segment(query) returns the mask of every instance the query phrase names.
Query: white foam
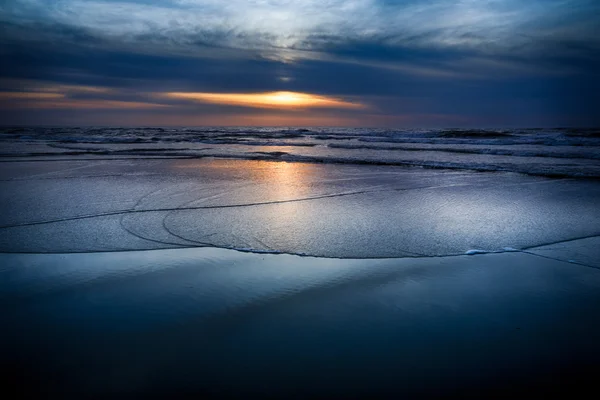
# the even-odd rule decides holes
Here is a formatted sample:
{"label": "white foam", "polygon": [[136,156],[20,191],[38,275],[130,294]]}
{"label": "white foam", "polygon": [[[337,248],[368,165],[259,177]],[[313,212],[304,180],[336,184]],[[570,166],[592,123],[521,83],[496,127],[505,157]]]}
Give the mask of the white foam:
{"label": "white foam", "polygon": [[509,247],[504,247],[502,250],[505,252],[518,252],[519,250],[515,248]]}
{"label": "white foam", "polygon": [[494,251],[490,250],[472,249],[465,252],[466,255],[490,254],[498,253],[513,252],[517,252],[521,251],[517,249],[512,247],[504,247],[500,250],[496,250]]}
{"label": "white foam", "polygon": [[232,247],[229,249],[236,250],[242,252],[254,253],[261,254],[282,254],[282,252],[281,251],[271,250],[265,250],[249,248],[240,248]]}
{"label": "white foam", "polygon": [[492,253],[494,252],[484,250],[476,249],[472,249],[465,252],[466,255],[472,255],[485,254]]}

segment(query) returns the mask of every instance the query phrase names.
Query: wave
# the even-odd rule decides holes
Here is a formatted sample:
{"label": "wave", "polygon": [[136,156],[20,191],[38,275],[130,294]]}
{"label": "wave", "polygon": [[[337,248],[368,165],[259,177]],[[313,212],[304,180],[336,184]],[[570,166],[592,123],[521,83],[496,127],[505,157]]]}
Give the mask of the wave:
{"label": "wave", "polygon": [[[0,157],[44,157],[89,155],[96,157],[155,157],[192,158],[213,157],[330,163],[372,164],[487,171],[506,171],[548,176],[599,177],[600,164],[600,129],[588,128],[518,129],[507,130],[491,129],[403,129],[334,128],[206,127],[186,127],[178,128],[156,127],[0,127]],[[259,147],[271,147],[274,151],[264,150]]]}
{"label": "wave", "polygon": [[0,127],[0,141],[19,139],[39,141],[56,141],[124,142],[153,140],[168,141],[178,140],[183,141],[203,139],[240,139],[244,138],[283,139],[308,138],[318,140],[349,140],[356,139],[366,141],[401,141],[444,140],[448,139],[463,140],[495,140],[491,143],[502,142],[510,143],[515,142],[575,142],[579,140],[591,139],[594,144],[599,145],[600,129],[588,128],[584,129],[564,128],[551,130],[531,129],[498,130],[480,129],[420,129],[401,130],[354,128],[268,128],[264,127],[204,128],[122,127],[104,128],[100,127]]}
{"label": "wave", "polygon": [[316,143],[295,142],[277,141],[262,141],[240,140],[225,140],[221,139],[213,140],[207,139],[209,140],[193,140],[197,143],[227,145],[227,144],[236,145],[259,146],[285,146],[308,147],[313,147],[317,145]]}
{"label": "wave", "polygon": [[[556,178],[587,178],[600,179],[600,166],[592,169],[572,168],[562,165],[555,166],[551,165],[526,165],[506,163],[499,163],[493,164],[487,163],[465,162],[426,161],[406,160],[378,160],[332,157],[312,157],[292,155],[287,154],[264,158],[262,159],[271,159],[294,162],[307,162],[322,163],[345,164],[402,166],[441,169],[468,170],[482,172],[514,172],[528,175],[549,177]],[[229,158],[245,158],[243,157],[233,157],[225,156]]]}
{"label": "wave", "polygon": [[356,140],[361,142],[384,143],[390,143],[443,144],[480,145],[520,145],[525,144],[551,146],[562,146],[566,145],[573,146],[600,146],[600,140],[590,137],[570,137],[566,135],[562,137],[534,136],[526,135],[528,136],[516,136],[500,138],[478,138],[456,137],[446,138],[448,137],[409,137],[405,136],[397,137],[360,137]]}
{"label": "wave", "polygon": [[575,137],[596,138],[600,138],[600,129],[567,129],[565,133],[565,135]]}
{"label": "wave", "polygon": [[109,157],[117,156],[121,157],[184,158],[190,158],[194,159],[211,158],[251,160],[315,163],[369,165],[412,167],[436,169],[465,170],[484,172],[511,172],[529,175],[559,178],[587,178],[600,179],[600,166],[585,167],[569,164],[522,164],[506,162],[470,162],[430,160],[374,159],[350,157],[306,155],[298,155],[283,151],[275,151],[271,152],[263,151],[233,154],[225,152],[214,151],[213,148],[188,150],[190,149],[160,149],[101,150],[93,149],[76,151],[72,150],[57,153],[46,152],[15,154],[4,153],[0,156],[13,158],[42,156],[46,157],[87,155]]}
{"label": "wave", "polygon": [[575,158],[596,160],[600,160],[600,151],[567,151],[563,152],[551,151],[551,149],[524,150],[502,149],[496,149],[492,147],[478,148],[459,148],[437,147],[412,147],[398,146],[345,144],[331,143],[327,147],[340,149],[357,150],[363,149],[368,150],[399,151],[419,152],[428,151],[465,154],[481,154],[498,155],[522,157],[541,157],[564,158]]}
{"label": "wave", "polygon": [[477,130],[444,130],[439,132],[437,136],[441,137],[456,138],[499,138],[512,137],[513,135],[507,131],[499,131]]}

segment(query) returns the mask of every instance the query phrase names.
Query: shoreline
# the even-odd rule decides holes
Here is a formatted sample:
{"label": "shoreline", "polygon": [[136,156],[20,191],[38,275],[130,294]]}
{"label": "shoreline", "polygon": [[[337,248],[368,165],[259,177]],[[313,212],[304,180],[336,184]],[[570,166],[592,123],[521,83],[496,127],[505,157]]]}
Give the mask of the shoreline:
{"label": "shoreline", "polygon": [[[308,254],[294,253],[287,253],[274,250],[273,251],[227,247],[222,247],[211,245],[183,246],[179,245],[169,248],[152,248],[142,249],[91,251],[53,252],[22,252],[0,251],[0,255],[22,255],[26,256],[43,255],[93,254],[116,253],[143,252],[164,251],[170,250],[174,251],[181,250],[204,249],[210,249],[223,250],[258,255],[287,256],[291,256],[310,259],[324,259],[356,261],[375,261],[384,260],[388,261],[397,260],[432,259],[442,259],[460,257],[466,256],[469,257],[493,254],[518,253],[544,257],[553,260],[590,268],[600,269],[600,262],[596,265],[590,265],[571,259],[564,255],[570,250],[569,245],[574,243],[577,248],[577,243],[589,239],[597,240],[600,246],[600,234],[548,243],[521,249],[511,248],[496,250],[470,249],[463,253],[448,254],[442,255],[409,255],[401,257],[365,257],[357,258],[317,256]],[[548,257],[535,252],[544,251],[547,247],[556,245],[563,246],[556,248],[551,248],[558,254],[554,257]],[[596,257],[596,252],[593,250],[595,245],[588,245],[587,251],[591,254],[587,257]]]}
{"label": "shoreline", "polygon": [[[377,166],[400,167],[410,169],[426,169],[444,171],[459,171],[483,173],[511,173],[526,176],[554,179],[570,179],[600,181],[600,172],[583,172],[579,170],[573,172],[559,171],[541,171],[513,168],[506,168],[484,165],[469,166],[455,163],[431,163],[416,161],[388,161],[345,159],[294,156],[289,157],[277,154],[273,155],[266,154],[256,155],[230,155],[220,154],[198,155],[154,155],[142,156],[136,153],[124,154],[120,157],[107,158],[99,154],[82,153],[76,155],[82,158],[60,159],[54,159],[60,155],[45,155],[1,156],[0,163],[33,162],[58,162],[101,161],[134,160],[204,160],[208,161],[215,160],[282,162],[289,163],[339,165]],[[37,157],[54,157],[43,159],[34,159]],[[18,159],[22,157],[27,159]],[[591,169],[596,166],[590,166]]]}

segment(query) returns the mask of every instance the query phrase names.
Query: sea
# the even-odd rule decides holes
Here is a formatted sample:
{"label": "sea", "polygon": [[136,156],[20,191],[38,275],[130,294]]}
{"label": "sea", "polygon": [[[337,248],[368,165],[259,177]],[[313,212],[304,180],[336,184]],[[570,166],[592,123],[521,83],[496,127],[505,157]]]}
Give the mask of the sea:
{"label": "sea", "polygon": [[403,129],[314,127],[308,128],[254,127],[4,127],[0,129],[0,157],[108,156],[113,157],[222,158],[318,163],[391,165],[446,169],[484,171],[503,171],[550,177],[600,178],[600,129],[586,128],[488,129]]}

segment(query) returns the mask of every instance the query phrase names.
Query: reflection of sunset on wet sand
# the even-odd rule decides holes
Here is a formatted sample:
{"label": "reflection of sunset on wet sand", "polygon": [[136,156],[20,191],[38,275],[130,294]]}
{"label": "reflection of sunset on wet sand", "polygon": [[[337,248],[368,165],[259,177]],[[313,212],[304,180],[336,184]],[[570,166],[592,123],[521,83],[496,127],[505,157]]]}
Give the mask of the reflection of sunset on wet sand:
{"label": "reflection of sunset on wet sand", "polygon": [[314,165],[306,163],[261,161],[251,160],[241,160],[213,159],[208,164],[205,160],[187,161],[176,164],[176,168],[209,169],[217,174],[221,173],[225,176],[235,178],[253,185],[260,185],[260,197],[266,197],[275,201],[290,200],[310,196],[311,192],[310,183],[314,179],[317,172]]}
{"label": "reflection of sunset on wet sand", "polygon": [[267,185],[266,190],[273,196],[283,199],[291,199],[306,196],[309,192],[305,189],[314,173],[314,166],[310,164],[287,162],[278,162],[278,163],[263,161],[258,161],[255,168],[250,170],[251,177],[258,183],[263,183]]}
{"label": "reflection of sunset on wet sand", "polygon": [[[298,220],[307,215],[306,203],[332,193],[320,187],[323,171],[313,164],[290,162],[280,162],[253,160],[233,160],[215,159],[194,161],[188,160],[178,162],[173,166],[177,169],[197,170],[200,175],[205,174],[214,178],[232,182],[224,189],[217,188],[219,192],[218,198],[228,205],[228,209],[215,212],[208,210],[195,210],[183,215],[194,228],[182,230],[181,236],[190,240],[199,237],[204,241],[235,242],[238,248],[270,251],[293,242],[304,251],[307,243],[313,243],[318,240],[319,231],[303,231]],[[225,227],[217,232],[211,231],[210,224],[218,224],[218,220],[225,213],[241,223]],[[190,191],[188,196],[201,196],[187,205],[198,206],[208,205],[201,190],[196,194]],[[237,208],[240,204],[243,210],[250,206],[255,211],[246,216],[237,216]],[[182,229],[176,214],[166,222],[174,225],[174,230]]]}

